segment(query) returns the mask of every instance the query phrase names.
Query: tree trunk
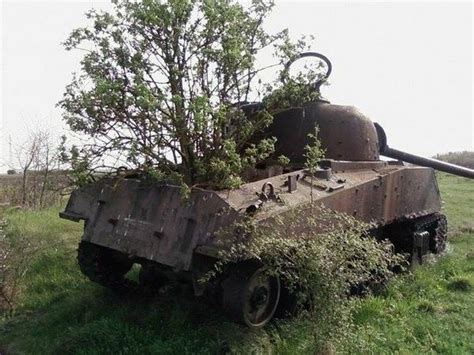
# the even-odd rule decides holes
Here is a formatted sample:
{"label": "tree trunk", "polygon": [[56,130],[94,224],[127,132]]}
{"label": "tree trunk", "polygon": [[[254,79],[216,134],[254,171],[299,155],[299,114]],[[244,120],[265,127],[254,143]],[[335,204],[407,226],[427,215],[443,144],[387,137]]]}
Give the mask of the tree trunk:
{"label": "tree trunk", "polygon": [[27,193],[26,189],[27,181],[27,169],[26,167],[23,171],[22,184],[22,206],[25,207],[26,205],[26,197]]}
{"label": "tree trunk", "polygon": [[44,195],[48,178],[49,172],[49,168],[46,168],[45,171],[43,178],[42,185],[40,193],[39,202],[39,207],[42,208],[43,208],[44,204]]}

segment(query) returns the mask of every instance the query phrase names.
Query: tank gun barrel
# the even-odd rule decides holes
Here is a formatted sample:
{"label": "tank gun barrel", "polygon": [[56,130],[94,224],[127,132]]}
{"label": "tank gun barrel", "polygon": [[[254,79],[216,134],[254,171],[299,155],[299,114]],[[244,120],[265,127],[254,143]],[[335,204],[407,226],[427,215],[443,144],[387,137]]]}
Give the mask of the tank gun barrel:
{"label": "tank gun barrel", "polygon": [[376,128],[379,140],[380,154],[384,156],[400,160],[406,162],[421,166],[430,167],[437,170],[456,175],[468,178],[474,179],[474,170],[453,164],[430,158],[423,157],[412,154],[392,148],[387,145],[387,141],[385,133],[383,129],[379,124],[375,123]]}
{"label": "tank gun barrel", "polygon": [[391,148],[387,146],[381,153],[382,155],[414,164],[422,166],[431,167],[434,169],[448,173],[474,179],[474,170],[464,167],[453,164],[430,158],[423,157],[412,154],[395,149]]}

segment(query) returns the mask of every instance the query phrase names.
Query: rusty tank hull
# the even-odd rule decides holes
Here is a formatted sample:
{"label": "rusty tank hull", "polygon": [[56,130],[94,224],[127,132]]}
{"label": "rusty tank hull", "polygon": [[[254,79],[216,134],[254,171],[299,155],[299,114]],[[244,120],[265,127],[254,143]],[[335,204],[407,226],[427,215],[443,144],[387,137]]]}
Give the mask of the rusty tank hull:
{"label": "rusty tank hull", "polygon": [[[400,239],[392,239],[397,250],[412,255],[413,262],[420,263],[427,252],[440,253],[444,248],[446,233],[439,234],[437,230],[442,221],[440,197],[433,169],[421,167],[408,167],[401,164],[382,161],[362,161],[358,162],[326,160],[323,168],[313,178],[309,178],[305,170],[298,170],[242,185],[238,190],[222,191],[194,190],[188,199],[183,199],[177,186],[155,184],[143,180],[122,178],[106,179],[74,191],[61,217],[77,221],[84,220],[84,232],[79,249],[79,265],[83,273],[93,281],[118,291],[127,290],[134,286],[124,276],[134,263],[141,264],[140,284],[160,288],[163,280],[171,276],[185,278],[192,282],[196,296],[202,296],[208,286],[199,281],[213,266],[222,247],[217,241],[216,232],[249,214],[262,223],[289,212],[296,208],[310,207],[312,192],[314,202],[332,210],[345,213],[363,221],[374,223],[383,237],[400,236],[400,231],[409,231],[409,225],[426,220],[430,225],[424,234],[410,234]],[[273,279],[274,286],[267,291],[273,297],[273,307],[257,321],[246,319],[238,298],[222,299],[224,309],[236,319],[253,328],[261,327],[270,320],[278,304],[280,285]],[[237,270],[236,275],[241,275],[242,269],[246,272],[241,278],[222,284],[224,294],[233,295],[246,292],[241,288],[260,272],[260,266],[243,266]]]}
{"label": "rusty tank hull", "polygon": [[[474,177],[474,171],[402,152],[389,148],[384,130],[352,106],[333,105],[325,100],[318,100],[303,107],[287,110],[275,116],[272,124],[256,138],[273,137],[277,138],[275,157],[284,154],[292,163],[284,168],[271,159],[245,174],[247,183],[237,189],[225,191],[193,189],[188,198],[182,199],[179,187],[126,176],[105,178],[74,191],[60,217],[76,221],[84,220],[84,231],[78,252],[79,265],[83,273],[93,281],[117,290],[127,289],[130,283],[124,276],[135,262],[141,265],[139,278],[141,284],[158,287],[168,275],[180,275],[192,282],[196,295],[203,295],[207,286],[199,281],[215,262],[222,244],[218,244],[217,231],[248,215],[262,223],[270,221],[274,218],[315,203],[335,211],[344,213],[374,226],[375,235],[392,240],[396,250],[410,254],[412,263],[421,263],[425,254],[442,252],[445,247],[447,232],[446,220],[441,211],[441,201],[434,168],[467,177]],[[271,319],[279,303],[281,287],[278,277],[264,274],[264,266],[249,262],[238,266],[222,284],[223,291],[222,302],[227,311],[240,321],[253,328],[261,327]],[[304,167],[304,149],[309,142],[308,133],[314,133],[315,127],[319,128],[318,137],[326,153],[319,169],[311,177]],[[240,106],[250,116],[258,109],[259,103]],[[381,160],[381,154],[425,166],[407,165],[400,160],[392,161]],[[245,312],[250,308],[258,310],[251,315]],[[327,58],[313,54],[323,60]],[[320,82],[314,87],[319,90]]]}
{"label": "rusty tank hull", "polygon": [[[226,191],[194,190],[186,200],[181,195],[179,187],[159,184],[133,178],[106,179],[74,191],[61,217],[75,221],[84,220],[85,224],[82,240],[126,254],[131,259],[143,259],[162,264],[176,271],[191,271],[193,257],[196,253],[212,256],[215,248],[215,233],[250,213],[255,219],[263,221],[310,204],[312,195],[313,202],[335,211],[342,212],[368,223],[383,226],[402,220],[409,220],[441,212],[440,196],[433,169],[421,167],[409,167],[397,162],[377,161],[363,161],[359,162],[324,160],[325,169],[320,169],[313,178],[309,178],[305,170],[298,170],[245,184],[238,189]],[[262,200],[261,193],[268,190],[266,195],[279,197]]]}

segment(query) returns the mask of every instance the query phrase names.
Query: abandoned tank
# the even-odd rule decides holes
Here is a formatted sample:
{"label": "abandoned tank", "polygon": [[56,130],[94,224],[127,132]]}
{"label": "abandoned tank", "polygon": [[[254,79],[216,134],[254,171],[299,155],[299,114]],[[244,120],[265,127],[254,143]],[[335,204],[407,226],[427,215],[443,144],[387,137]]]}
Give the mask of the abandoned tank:
{"label": "abandoned tank", "polygon": [[[314,202],[335,211],[343,212],[357,219],[376,225],[378,234],[391,240],[396,250],[410,255],[412,263],[421,263],[426,253],[442,253],[446,246],[447,222],[441,211],[441,200],[434,169],[474,179],[473,170],[403,152],[389,147],[385,133],[380,125],[373,122],[354,107],[330,104],[327,100],[321,99],[301,107],[287,110],[276,115],[271,126],[264,132],[265,136],[276,138],[276,155],[284,154],[291,160],[291,168],[263,164],[249,174],[247,183],[237,189],[225,191],[193,189],[188,199],[183,199],[178,186],[157,183],[131,176],[122,176],[105,178],[75,190],[60,217],[75,221],[84,220],[84,231],[78,250],[78,260],[81,271],[91,280],[109,288],[120,290],[128,288],[130,281],[124,277],[134,264],[141,264],[139,282],[159,287],[166,277],[175,275],[191,281],[196,295],[202,295],[207,287],[198,280],[214,266],[219,249],[215,236],[216,232],[249,214],[259,221],[264,221],[311,203],[311,193]],[[236,319],[253,328],[264,326],[273,316],[278,305],[282,286],[278,277],[265,274],[263,265],[256,263],[246,263],[230,269],[219,283],[221,302],[225,310]],[[307,178],[308,173],[304,168],[304,148],[309,142],[308,133],[314,132],[315,125],[319,127],[319,138],[325,151],[325,158],[311,180]],[[327,58],[317,53],[304,53],[297,58],[313,56],[326,62],[327,73],[314,87],[315,91],[330,74],[331,64]],[[250,114],[259,108],[259,103],[241,105],[243,110]],[[381,160],[382,155],[397,160]]]}

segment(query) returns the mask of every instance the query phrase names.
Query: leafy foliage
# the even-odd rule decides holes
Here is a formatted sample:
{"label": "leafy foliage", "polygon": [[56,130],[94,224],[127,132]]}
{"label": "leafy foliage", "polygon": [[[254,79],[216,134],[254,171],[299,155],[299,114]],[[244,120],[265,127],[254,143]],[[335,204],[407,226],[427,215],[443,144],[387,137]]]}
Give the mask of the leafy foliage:
{"label": "leafy foliage", "polygon": [[[143,1],[115,0],[111,12],[90,11],[87,15],[91,22],[91,26],[74,30],[64,44],[67,50],[81,49],[86,52],[81,63],[81,71],[67,87],[63,98],[58,104],[64,111],[64,118],[73,131],[85,136],[86,143],[72,160],[81,180],[86,172],[99,168],[115,169],[120,166],[147,172],[158,170],[161,176],[180,176],[180,181],[190,186],[203,185],[219,188],[237,187],[242,182],[240,174],[246,167],[264,159],[273,153],[275,140],[271,138],[250,144],[248,139],[271,123],[273,111],[313,99],[319,94],[305,85],[314,75],[288,81],[264,102],[264,108],[250,117],[243,112],[239,103],[249,102],[257,94],[252,88],[258,78],[257,56],[263,49],[273,46],[278,63],[285,63],[307,45],[303,39],[293,43],[286,30],[273,34],[267,34],[261,26],[273,7],[272,1],[254,0],[247,9],[236,1],[174,0],[163,2],[148,0]],[[274,92],[275,84],[265,85],[264,94]]]}
{"label": "leafy foliage", "polygon": [[311,84],[318,80],[317,75],[313,72],[309,71],[305,76],[301,74],[294,78],[287,79],[282,86],[275,89],[272,85],[267,86],[268,95],[265,96],[263,102],[268,111],[273,113],[292,108],[299,107],[306,103],[312,102],[320,98],[320,94],[319,90],[315,90],[314,86]]}
{"label": "leafy foliage", "polygon": [[338,343],[342,336],[351,332],[350,301],[348,296],[355,288],[369,290],[368,285],[384,284],[392,274],[393,266],[404,264],[404,256],[394,254],[392,244],[388,241],[377,241],[367,233],[371,225],[358,221],[348,215],[334,212],[322,207],[308,206],[285,213],[263,224],[256,224],[254,219],[246,220],[222,231],[219,237],[224,248],[219,255],[220,260],[216,265],[216,269],[206,277],[214,277],[230,263],[236,263],[248,259],[260,261],[267,266],[270,273],[278,275],[287,289],[294,295],[299,307],[305,309],[314,326],[313,333],[315,344],[322,350],[327,342]]}
{"label": "leafy foliage", "polygon": [[315,133],[309,133],[308,136],[310,140],[310,144],[305,146],[305,152],[304,156],[306,159],[305,166],[310,174],[314,174],[315,173],[321,159],[324,157],[325,151],[319,139],[318,140],[319,127],[315,126]]}

